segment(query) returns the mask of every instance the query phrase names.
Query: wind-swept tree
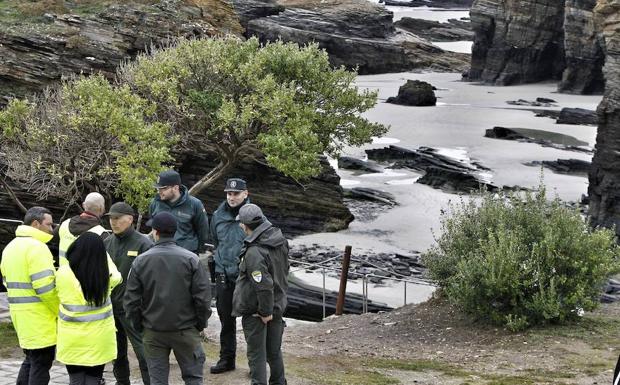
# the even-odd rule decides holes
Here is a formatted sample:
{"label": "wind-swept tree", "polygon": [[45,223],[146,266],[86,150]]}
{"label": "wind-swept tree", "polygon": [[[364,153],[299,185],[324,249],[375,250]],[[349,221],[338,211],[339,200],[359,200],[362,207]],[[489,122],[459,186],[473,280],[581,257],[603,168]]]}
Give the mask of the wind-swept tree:
{"label": "wind-swept tree", "polygon": [[141,212],[145,212],[153,192],[152,184],[163,163],[170,160],[169,151],[172,140],[167,124],[152,120],[156,109],[154,104],[133,94],[128,86],[114,87],[101,76],[83,77],[65,81],[58,87],[46,90],[43,94],[30,100],[12,100],[4,111],[0,111],[0,139],[7,175],[43,200],[52,197],[62,199],[68,210],[74,204],[80,203],[85,192],[94,191],[121,196]]}
{"label": "wind-swept tree", "polygon": [[314,44],[302,47],[292,43],[274,42],[263,46],[254,38],[244,41],[234,38],[200,40],[180,40],[172,46],[138,56],[137,60],[123,65],[119,71],[119,82],[130,86],[135,93],[157,105],[157,118],[170,123],[174,132],[179,138],[178,146],[181,151],[199,151],[207,146],[214,147],[219,155],[220,163],[192,187],[189,192],[196,194],[220,178],[235,165],[246,148],[253,147],[263,152],[269,164],[290,177],[301,179],[319,174],[320,169],[318,156],[322,154],[336,156],[345,145],[360,145],[386,132],[386,127],[363,118],[361,114],[375,105],[377,92],[365,90],[360,93],[354,82],[357,73],[340,68],[335,69],[330,66],[327,54]]}

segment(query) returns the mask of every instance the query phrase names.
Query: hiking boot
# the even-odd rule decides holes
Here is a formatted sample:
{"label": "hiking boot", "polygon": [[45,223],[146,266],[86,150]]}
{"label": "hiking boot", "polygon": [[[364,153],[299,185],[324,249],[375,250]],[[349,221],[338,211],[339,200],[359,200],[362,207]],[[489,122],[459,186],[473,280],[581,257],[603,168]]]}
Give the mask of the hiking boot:
{"label": "hiking boot", "polygon": [[210,373],[215,374],[223,373],[229,371],[235,370],[235,365],[234,361],[224,360],[220,359],[216,364],[216,365],[210,367]]}

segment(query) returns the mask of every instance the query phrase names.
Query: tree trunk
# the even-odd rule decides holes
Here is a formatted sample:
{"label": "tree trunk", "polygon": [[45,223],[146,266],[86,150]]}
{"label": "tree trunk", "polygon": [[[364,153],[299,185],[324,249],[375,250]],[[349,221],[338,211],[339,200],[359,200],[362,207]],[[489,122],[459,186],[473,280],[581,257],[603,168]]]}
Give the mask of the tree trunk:
{"label": "tree trunk", "polygon": [[234,165],[232,162],[220,162],[219,164],[197,182],[189,189],[189,193],[194,196],[195,196],[212,185],[215,182],[232,169]]}

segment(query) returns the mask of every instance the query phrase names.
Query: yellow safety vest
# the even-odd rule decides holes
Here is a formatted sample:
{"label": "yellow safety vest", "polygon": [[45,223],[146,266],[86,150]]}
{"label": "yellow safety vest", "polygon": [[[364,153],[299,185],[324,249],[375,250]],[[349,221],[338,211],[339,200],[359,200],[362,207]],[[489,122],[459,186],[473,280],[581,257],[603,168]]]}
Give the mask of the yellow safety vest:
{"label": "yellow safety vest", "polygon": [[122,279],[120,274],[113,263],[110,267],[110,276],[108,298],[104,305],[99,307],[89,305],[84,298],[80,285],[69,265],[62,265],[56,273],[56,281],[58,294],[60,301],[60,307],[58,313],[58,342],[56,348],[56,359],[64,364],[73,365],[92,366],[104,364],[116,359],[117,350],[116,339],[116,331],[111,302],[109,296],[113,288],[120,283]]}
{"label": "yellow safety vest", "polygon": [[56,345],[56,322],[58,310],[58,299],[56,289],[53,256],[45,244],[52,239],[52,235],[26,225],[20,225],[16,230],[16,237],[3,250],[0,268],[5,285],[8,291],[8,301],[12,322],[17,333],[20,346],[25,349],[38,349]]}
{"label": "yellow safety vest", "polygon": [[[59,235],[59,266],[62,266],[68,264],[68,262],[66,258],[66,254],[70,246],[77,238],[77,237],[69,231],[70,218],[61,223],[58,233]],[[103,226],[97,225],[88,230],[89,231],[101,236],[106,230]]]}

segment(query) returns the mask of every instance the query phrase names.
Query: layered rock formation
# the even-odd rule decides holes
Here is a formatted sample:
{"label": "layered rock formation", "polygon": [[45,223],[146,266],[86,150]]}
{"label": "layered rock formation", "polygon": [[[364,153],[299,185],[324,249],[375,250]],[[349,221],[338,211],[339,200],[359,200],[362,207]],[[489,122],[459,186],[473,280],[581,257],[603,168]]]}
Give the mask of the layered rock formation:
{"label": "layered rock formation", "polygon": [[[312,232],[333,231],[345,228],[353,220],[353,216],[343,203],[343,191],[339,184],[340,178],[326,160],[322,160],[323,170],[320,175],[301,184],[268,167],[259,153],[254,153],[244,159],[230,174],[247,180],[252,202],[261,206],[269,219],[289,236],[293,236]],[[181,172],[183,183],[190,186],[217,164],[214,152],[208,151],[199,155],[178,155],[176,168]],[[6,180],[25,207],[42,205],[53,211],[55,220],[59,221],[65,209],[58,198],[39,201],[30,193],[9,180]],[[223,190],[225,181],[223,178],[198,196],[205,205],[208,212],[212,213],[225,198]],[[23,214],[14,202],[5,187],[0,183],[0,217],[18,220],[23,219]],[[16,224],[0,221],[0,250],[13,237]],[[77,207],[68,212],[72,214],[77,213]],[[0,171],[3,166],[0,159]]]}
{"label": "layered rock formation", "polygon": [[604,72],[605,78],[607,79],[604,97],[597,110],[599,121],[598,132],[596,142],[596,151],[592,161],[592,167],[590,171],[588,192],[590,200],[589,212],[593,226],[603,226],[608,227],[615,226],[616,232],[620,235],[620,131],[617,127],[620,127],[620,28],[620,0],[599,0],[595,10],[597,29],[602,32],[604,40],[604,49],[606,53]]}
{"label": "layered rock formation", "polygon": [[212,36],[230,33],[240,35],[242,30],[232,6],[224,0],[176,0],[147,5],[127,3],[105,7],[98,13],[87,15],[46,13],[42,18],[31,18],[24,22],[10,23],[2,22],[0,30],[0,105],[5,104],[8,97],[22,97],[32,92],[36,92],[66,76],[73,74],[100,72],[111,78],[122,61],[130,59],[153,44],[164,44],[171,39],[179,36],[194,37]]}
{"label": "layered rock formation", "polygon": [[420,37],[436,42],[461,41],[469,41],[473,40],[474,35],[471,29],[471,23],[467,21],[453,19],[449,19],[447,23],[442,23],[431,20],[420,19],[404,17],[394,23],[395,26],[412,33]]}
{"label": "layered rock formation", "polygon": [[601,92],[605,86],[601,70],[604,58],[594,26],[592,11],[596,0],[529,0],[523,1],[475,0],[471,12],[472,25],[475,35],[469,79],[500,85],[507,85],[553,79],[562,81],[558,88],[562,92],[593,94]]}
{"label": "layered rock formation", "polygon": [[246,35],[257,36],[262,42],[281,40],[304,44],[315,42],[329,53],[331,63],[336,66],[344,65],[349,68],[358,67],[360,74],[406,71],[415,68],[432,68],[438,70],[459,71],[467,66],[468,55],[448,52],[436,47],[412,34],[395,30],[392,21],[392,13],[383,7],[364,0],[340,0],[320,1],[280,0],[279,4],[284,5],[285,11],[276,15],[248,21]]}
{"label": "layered rock formation", "polygon": [[564,0],[526,0],[522,1],[474,0],[470,14],[475,35],[469,79],[478,80],[499,85],[508,85],[518,83],[535,82],[552,78],[559,79],[565,67],[563,49]]}
{"label": "layered rock formation", "polygon": [[561,82],[557,88],[561,92],[585,94],[602,93],[604,88],[604,80],[602,70],[604,62],[604,54],[595,27],[593,12],[597,0],[566,0],[564,25],[565,37],[564,42],[566,62],[566,69],[563,74]]}

